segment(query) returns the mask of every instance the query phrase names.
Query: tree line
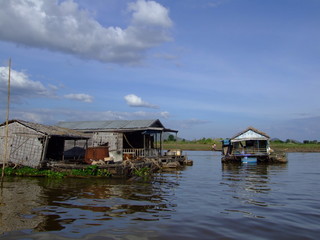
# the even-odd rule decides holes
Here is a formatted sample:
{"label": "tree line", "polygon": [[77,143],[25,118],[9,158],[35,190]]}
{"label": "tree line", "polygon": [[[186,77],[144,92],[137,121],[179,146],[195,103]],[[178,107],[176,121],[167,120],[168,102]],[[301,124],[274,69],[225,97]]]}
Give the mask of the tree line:
{"label": "tree line", "polygon": [[[180,138],[177,138],[173,135],[169,135],[167,139],[164,140],[164,142],[179,142],[205,144],[214,144],[219,142],[224,138],[206,138],[204,137],[200,139],[188,140]],[[317,140],[303,140],[303,142],[300,142],[296,140],[292,139],[286,139],[285,141],[278,139],[271,139],[270,142],[277,143],[285,143],[302,144],[300,143],[307,144],[320,144],[320,142]]]}

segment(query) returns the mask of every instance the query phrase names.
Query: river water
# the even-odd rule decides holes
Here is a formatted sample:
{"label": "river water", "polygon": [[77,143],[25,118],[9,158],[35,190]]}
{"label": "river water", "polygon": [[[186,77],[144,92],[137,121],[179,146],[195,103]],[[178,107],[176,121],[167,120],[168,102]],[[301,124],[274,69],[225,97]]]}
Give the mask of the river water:
{"label": "river water", "polygon": [[194,160],[194,165],[186,167],[182,170],[156,174],[152,180],[135,181],[104,179],[65,179],[55,180],[43,178],[5,178],[0,193],[0,239],[22,239],[26,240],[39,239],[230,239],[320,239],[320,153],[288,153],[288,163],[283,165],[260,165],[254,164],[232,165],[222,165],[219,153],[212,152],[192,151],[186,152],[189,159]]}

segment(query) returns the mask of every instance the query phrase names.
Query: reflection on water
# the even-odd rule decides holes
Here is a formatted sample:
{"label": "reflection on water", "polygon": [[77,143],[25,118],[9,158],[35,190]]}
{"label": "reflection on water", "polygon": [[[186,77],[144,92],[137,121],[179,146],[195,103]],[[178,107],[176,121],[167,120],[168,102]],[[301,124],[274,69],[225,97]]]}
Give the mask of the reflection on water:
{"label": "reflection on water", "polygon": [[1,183],[0,196],[0,211],[1,215],[0,230],[0,234],[7,231],[12,231],[20,229],[34,229],[44,220],[43,216],[34,214],[33,209],[39,205],[39,198],[40,198],[42,189],[37,183],[38,181],[31,179],[24,179],[18,182],[12,179],[7,179]]}
{"label": "reflection on water", "polygon": [[275,174],[278,172],[284,171],[288,168],[286,164],[276,165],[272,165],[252,163],[246,164],[222,164],[222,173],[223,183],[225,183],[236,189],[240,188],[246,191],[252,191],[260,193],[271,191],[269,179],[269,174]]}
{"label": "reflection on water", "polygon": [[[50,179],[24,178],[6,178],[3,183],[3,187],[0,197],[1,204],[0,208],[1,216],[0,228],[2,233],[8,231],[14,231],[24,229],[33,229],[38,232],[47,231],[59,231],[66,228],[70,225],[76,226],[77,225],[97,226],[105,224],[105,221],[124,218],[131,221],[157,221],[161,219],[169,219],[175,206],[167,200],[167,196],[170,196],[170,189],[178,185],[178,181],[179,175],[177,174],[176,182],[170,182],[162,175],[158,175],[156,180],[145,182],[132,182],[120,179],[60,179],[56,180]],[[74,233],[82,229],[73,229]]]}
{"label": "reflection on water", "polygon": [[272,190],[272,185],[277,183],[272,182],[269,175],[279,174],[281,172],[287,170],[287,164],[272,165],[264,164],[252,163],[244,164],[242,163],[238,164],[222,163],[222,179],[221,184],[227,185],[229,187],[226,191],[231,194],[233,199],[239,201],[240,205],[239,209],[226,209],[226,212],[237,212],[242,213],[245,215],[260,218],[265,218],[261,215],[257,215],[252,212],[256,208],[251,208],[250,211],[239,210],[244,209],[248,206],[252,205],[260,207],[268,207],[273,204],[270,200],[270,198],[263,196],[269,194]]}
{"label": "reflection on water", "polygon": [[73,179],[69,178],[57,180],[42,178],[5,178],[0,191],[0,225],[1,239],[11,240],[22,239],[34,240],[47,239],[157,239],[184,239],[318,239],[320,232],[320,210],[319,206],[320,192],[320,154],[289,154],[289,163],[282,165],[241,164],[221,164],[220,154],[209,152],[190,152],[188,156],[195,164],[182,170],[156,174],[152,179],[145,181],[130,181],[118,179]]}

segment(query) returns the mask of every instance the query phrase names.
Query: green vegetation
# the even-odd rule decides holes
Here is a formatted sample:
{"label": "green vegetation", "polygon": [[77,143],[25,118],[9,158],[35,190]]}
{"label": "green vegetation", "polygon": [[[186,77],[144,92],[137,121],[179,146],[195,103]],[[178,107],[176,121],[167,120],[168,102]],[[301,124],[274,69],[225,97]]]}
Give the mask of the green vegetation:
{"label": "green vegetation", "polygon": [[221,138],[214,139],[208,138],[204,138],[197,140],[188,141],[184,139],[180,140],[171,140],[170,138],[171,134],[168,139],[164,141],[163,146],[164,149],[172,149],[191,150],[196,150],[203,151],[212,150],[212,145],[216,144],[217,148],[217,149],[221,149]]}
{"label": "green vegetation", "polygon": [[33,176],[42,177],[61,178],[65,176],[65,174],[64,173],[52,171],[50,170],[39,170],[34,168],[28,167],[14,168],[10,167],[6,167],[5,170],[5,176]]}
{"label": "green vegetation", "polygon": [[[208,151],[212,150],[212,145],[216,143],[216,149],[221,151],[221,138],[212,139],[210,138],[201,138],[203,139],[188,141],[184,139],[180,140],[165,140],[162,147],[166,150],[170,149],[193,150],[204,151]],[[305,140],[301,143],[297,141],[289,139],[282,141],[278,139],[270,142],[271,148],[276,151],[295,152],[320,152],[320,142],[315,140],[311,141]]]}
{"label": "green vegetation", "polygon": [[95,165],[91,165],[84,169],[73,169],[65,172],[67,176],[92,176],[107,177],[111,177],[111,173],[106,169],[99,169],[99,167]]}
{"label": "green vegetation", "polygon": [[42,170],[29,167],[14,168],[10,167],[6,167],[5,170],[5,176],[24,176],[45,177],[53,178],[74,177],[83,177],[92,176],[107,177],[111,177],[111,173],[106,169],[99,169],[98,166],[90,166],[84,169],[74,169],[61,172],[57,171],[49,170]]}
{"label": "green vegetation", "polygon": [[278,142],[271,142],[271,148],[276,151],[295,152],[320,152],[320,144],[318,143],[307,143],[309,144],[301,143],[296,143],[288,142],[290,143],[282,142],[284,143]]}
{"label": "green vegetation", "polygon": [[135,169],[133,172],[134,175],[136,176],[145,178],[150,176],[152,172],[150,168],[148,167],[143,167],[139,169]]}

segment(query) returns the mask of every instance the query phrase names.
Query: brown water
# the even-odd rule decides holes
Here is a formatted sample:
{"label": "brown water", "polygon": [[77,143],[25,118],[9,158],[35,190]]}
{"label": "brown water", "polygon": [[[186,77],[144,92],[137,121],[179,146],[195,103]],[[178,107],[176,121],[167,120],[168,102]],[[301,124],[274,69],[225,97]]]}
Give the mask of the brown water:
{"label": "brown water", "polygon": [[123,180],[97,179],[68,179],[56,180],[41,178],[6,178],[0,191],[0,239],[168,239],[320,239],[320,153],[296,153],[288,155],[289,161],[287,165],[260,165],[254,164],[232,165],[221,165],[219,154],[210,152],[188,152],[189,159],[194,160],[194,166],[187,167],[182,171],[156,174],[152,180],[135,182]]}

